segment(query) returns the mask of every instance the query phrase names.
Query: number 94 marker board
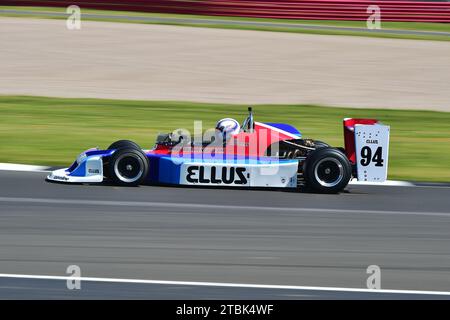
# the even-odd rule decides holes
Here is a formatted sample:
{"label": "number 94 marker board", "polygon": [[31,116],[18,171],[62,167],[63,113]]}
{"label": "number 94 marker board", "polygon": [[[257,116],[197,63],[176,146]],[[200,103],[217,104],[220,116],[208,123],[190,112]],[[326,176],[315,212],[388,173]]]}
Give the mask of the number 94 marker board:
{"label": "number 94 marker board", "polygon": [[390,127],[381,124],[367,125],[355,124],[355,138],[356,154],[359,155],[358,160],[356,164],[357,168],[357,176],[359,181],[363,181],[384,182],[387,178],[388,156]]}

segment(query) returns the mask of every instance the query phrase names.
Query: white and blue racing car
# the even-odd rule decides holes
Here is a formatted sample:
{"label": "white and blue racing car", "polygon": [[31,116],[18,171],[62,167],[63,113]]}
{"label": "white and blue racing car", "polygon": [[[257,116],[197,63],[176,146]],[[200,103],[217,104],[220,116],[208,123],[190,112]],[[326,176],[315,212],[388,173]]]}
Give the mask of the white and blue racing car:
{"label": "white and blue racing car", "polygon": [[89,149],[80,154],[70,167],[53,171],[48,175],[47,180],[70,183],[99,183],[106,181],[116,184],[133,186],[144,184],[184,185],[222,187],[236,187],[303,188],[322,193],[336,193],[344,189],[352,178],[362,181],[379,182],[385,181],[387,176],[389,137],[390,128],[373,119],[343,119],[345,148],[334,148],[321,141],[303,138],[299,130],[289,124],[275,123],[264,123],[255,121],[250,107],[249,114],[241,126],[235,119],[227,118],[219,121],[213,133],[207,137],[193,138],[186,134],[177,132],[159,135],[153,149],[146,150],[130,140],[121,140],[113,143],[105,151],[97,148]]}

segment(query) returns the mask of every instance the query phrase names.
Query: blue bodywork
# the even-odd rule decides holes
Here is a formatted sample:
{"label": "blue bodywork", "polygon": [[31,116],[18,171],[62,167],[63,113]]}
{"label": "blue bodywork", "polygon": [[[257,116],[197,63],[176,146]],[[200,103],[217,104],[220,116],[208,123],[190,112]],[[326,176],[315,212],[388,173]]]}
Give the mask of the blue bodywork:
{"label": "blue bodywork", "polygon": [[298,136],[299,138],[301,137],[301,133],[298,129],[291,125],[283,123],[263,123],[265,124],[285,131]]}

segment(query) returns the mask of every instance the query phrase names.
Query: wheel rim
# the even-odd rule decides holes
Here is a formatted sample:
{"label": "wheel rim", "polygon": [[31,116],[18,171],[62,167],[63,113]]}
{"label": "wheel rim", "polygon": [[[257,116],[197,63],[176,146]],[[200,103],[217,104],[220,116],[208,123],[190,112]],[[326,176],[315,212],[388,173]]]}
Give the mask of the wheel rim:
{"label": "wheel rim", "polygon": [[119,156],[115,162],[114,167],[114,171],[118,179],[126,183],[133,183],[141,178],[144,171],[144,167],[143,160],[137,155],[132,153],[128,153]]}
{"label": "wheel rim", "polygon": [[342,165],[338,160],[334,158],[328,157],[320,160],[316,165],[314,172],[316,180],[324,187],[333,187],[339,184],[342,180],[344,176],[344,169]]}

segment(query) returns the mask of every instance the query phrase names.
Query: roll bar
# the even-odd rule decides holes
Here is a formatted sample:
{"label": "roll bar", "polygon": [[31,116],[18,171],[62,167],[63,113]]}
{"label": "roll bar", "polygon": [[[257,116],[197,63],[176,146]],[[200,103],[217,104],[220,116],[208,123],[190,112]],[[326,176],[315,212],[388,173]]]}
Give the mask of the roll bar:
{"label": "roll bar", "polygon": [[248,110],[249,114],[247,118],[244,121],[242,128],[245,132],[253,133],[254,129],[254,120],[253,116],[252,107],[248,107]]}

